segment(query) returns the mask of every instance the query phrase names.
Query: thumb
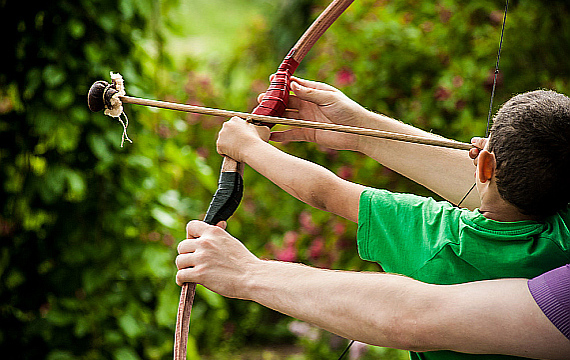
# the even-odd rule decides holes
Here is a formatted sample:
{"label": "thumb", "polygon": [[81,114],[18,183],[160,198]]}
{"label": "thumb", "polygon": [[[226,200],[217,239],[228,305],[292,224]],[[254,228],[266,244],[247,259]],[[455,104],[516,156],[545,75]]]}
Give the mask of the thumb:
{"label": "thumb", "polygon": [[315,129],[297,128],[281,131],[277,131],[271,132],[270,138],[269,140],[277,142],[287,142],[291,141],[295,142],[306,141],[311,141],[309,135],[309,131],[312,131],[313,134]]}
{"label": "thumb", "polygon": [[295,81],[291,81],[291,88],[297,97],[303,100],[311,102],[317,105],[322,106],[329,105],[335,102],[336,98],[336,94],[331,91],[312,88],[307,87],[302,85]]}
{"label": "thumb", "polygon": [[221,221],[217,223],[216,226],[222,228],[224,230],[226,230],[227,226],[227,221]]}

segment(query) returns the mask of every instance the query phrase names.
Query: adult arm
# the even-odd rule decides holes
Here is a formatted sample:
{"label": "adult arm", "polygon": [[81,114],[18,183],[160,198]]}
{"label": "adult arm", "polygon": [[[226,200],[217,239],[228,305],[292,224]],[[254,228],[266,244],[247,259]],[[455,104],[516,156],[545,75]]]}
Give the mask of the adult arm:
{"label": "adult arm", "polygon": [[[473,185],[475,168],[466,151],[429,146],[363,136],[308,129],[295,129],[282,132],[276,132],[271,135],[271,141],[311,141],[334,149],[359,151],[395,171],[419,183],[453,203],[457,204]],[[284,116],[315,121],[336,123],[432,138],[442,138],[436,135],[383,115],[368,111],[335,88],[326,84],[295,78],[290,86],[296,95],[289,98],[289,107],[298,111],[287,111]],[[471,208],[479,207],[480,202],[476,192],[472,192],[462,205]]]}
{"label": "adult arm", "polygon": [[254,301],[272,309],[313,324],[339,335],[374,345],[420,351],[441,350],[445,349],[471,353],[496,353],[544,359],[567,359],[570,352],[570,342],[544,315],[531,296],[525,279],[492,280],[455,285],[434,285],[422,283],[403,276],[381,273],[336,271],[314,268],[298,264],[261,260],[248,251],[242,243],[220,228],[194,221],[187,225],[188,238],[179,244],[176,262],[178,268],[177,283],[196,282],[224,296]]}

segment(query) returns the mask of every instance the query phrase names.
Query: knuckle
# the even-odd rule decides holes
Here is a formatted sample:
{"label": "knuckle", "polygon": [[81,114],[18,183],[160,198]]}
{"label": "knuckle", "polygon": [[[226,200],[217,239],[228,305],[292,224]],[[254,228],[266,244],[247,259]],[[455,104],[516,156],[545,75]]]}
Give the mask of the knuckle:
{"label": "knuckle", "polygon": [[196,282],[201,282],[202,277],[203,278],[205,271],[204,266],[198,265],[193,268],[193,278],[195,281]]}
{"label": "knuckle", "polygon": [[211,237],[207,237],[203,238],[200,245],[202,249],[209,250],[214,248],[215,242]]}

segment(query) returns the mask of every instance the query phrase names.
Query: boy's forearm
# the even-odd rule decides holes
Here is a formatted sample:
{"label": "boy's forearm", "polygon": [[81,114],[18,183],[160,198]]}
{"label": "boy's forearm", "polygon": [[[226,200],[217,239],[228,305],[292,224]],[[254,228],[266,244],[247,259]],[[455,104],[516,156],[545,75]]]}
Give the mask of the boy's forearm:
{"label": "boy's forearm", "polygon": [[[457,204],[474,183],[474,175],[475,167],[467,151],[381,139],[359,136],[358,151],[374,159],[389,168],[428,188],[453,203]],[[362,123],[376,129],[431,138],[441,138],[441,137],[383,115],[367,112]],[[480,203],[476,190],[472,192],[462,205],[471,208],[479,207]]]}
{"label": "boy's forearm", "polygon": [[337,214],[353,221],[357,221],[358,202],[360,185],[350,183],[340,178],[324,167],[296,157],[286,153],[265,142],[257,141],[244,151],[244,161],[255,170],[296,198],[314,207]]}

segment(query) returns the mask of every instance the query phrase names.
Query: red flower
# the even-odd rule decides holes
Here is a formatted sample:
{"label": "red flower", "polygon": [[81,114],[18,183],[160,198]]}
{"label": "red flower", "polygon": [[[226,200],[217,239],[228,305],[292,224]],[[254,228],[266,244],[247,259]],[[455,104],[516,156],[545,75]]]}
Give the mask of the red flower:
{"label": "red flower", "polygon": [[338,176],[342,178],[342,179],[349,180],[353,177],[353,171],[351,167],[347,166],[343,166],[339,168],[337,172]]}
{"label": "red flower", "polygon": [[346,230],[346,226],[344,223],[338,222],[334,224],[333,230],[335,234],[335,235],[340,236],[344,234]]}
{"label": "red flower", "polygon": [[290,262],[294,262],[297,258],[297,249],[294,247],[288,247],[286,248],[278,251],[276,255],[276,259],[280,261]]}
{"label": "red flower", "polygon": [[319,258],[322,254],[324,249],[325,243],[323,238],[321,237],[316,237],[312,242],[309,248],[309,257],[314,260]]}
{"label": "red flower", "polygon": [[298,233],[294,231],[289,231],[285,233],[283,242],[286,247],[293,247],[296,243],[298,239]]}
{"label": "red flower", "polygon": [[434,94],[434,98],[438,101],[443,101],[449,99],[451,96],[451,91],[448,89],[444,87],[440,86],[435,92]]}
{"label": "red flower", "polygon": [[337,72],[336,77],[336,84],[339,86],[347,86],[352,84],[355,82],[356,78],[354,74],[351,69],[346,68],[344,68]]}

